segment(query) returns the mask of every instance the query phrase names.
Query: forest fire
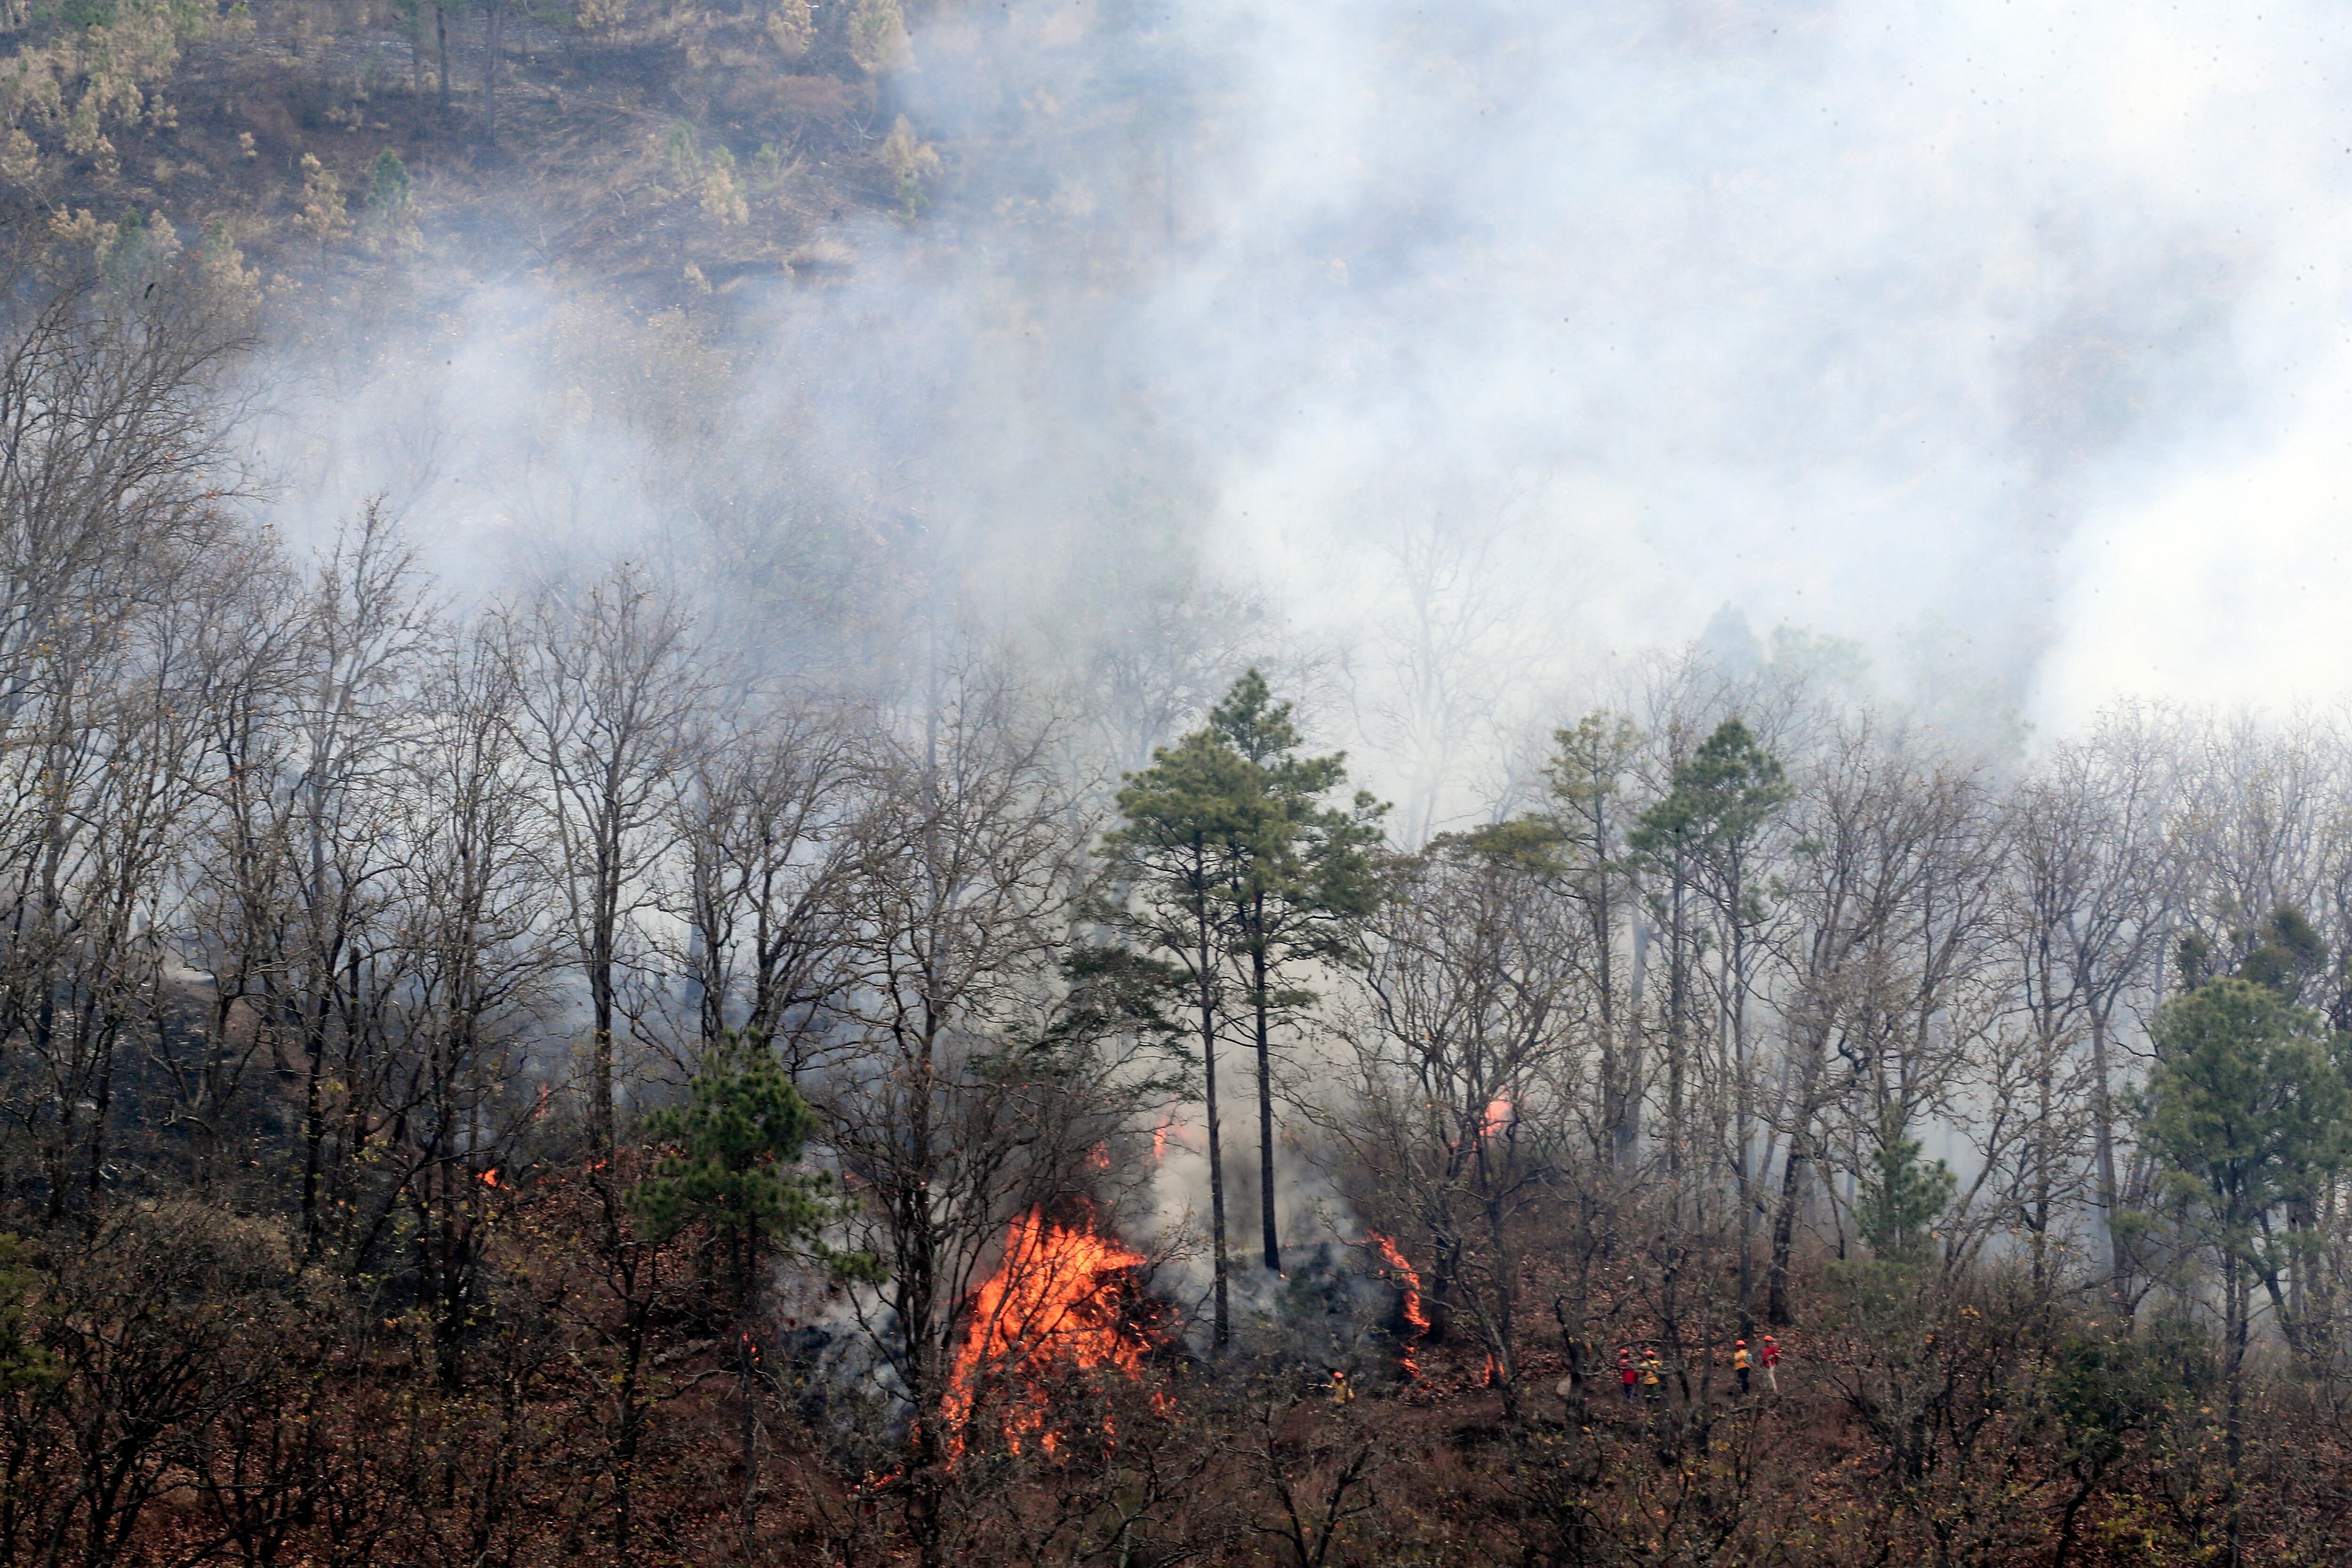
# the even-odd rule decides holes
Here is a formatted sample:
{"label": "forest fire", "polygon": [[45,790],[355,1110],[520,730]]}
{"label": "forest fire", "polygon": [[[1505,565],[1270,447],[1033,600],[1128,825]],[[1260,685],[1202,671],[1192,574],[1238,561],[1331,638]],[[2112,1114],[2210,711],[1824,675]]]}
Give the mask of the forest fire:
{"label": "forest fire", "polygon": [[1053,1222],[1034,1210],[1011,1226],[1000,1265],[977,1293],[970,1328],[951,1369],[945,1409],[951,1453],[962,1452],[966,1425],[982,1404],[1000,1409],[1003,1436],[1016,1454],[1032,1431],[1049,1455],[1056,1447],[1057,1436],[1046,1424],[1047,1378],[1055,1372],[1109,1367],[1131,1375],[1139,1373],[1150,1342],[1125,1311],[1129,1272],[1143,1266],[1144,1257],[1110,1237]]}
{"label": "forest fire", "polygon": [[2352,1565],[2352,648],[2336,618],[2334,312],[2323,237],[2352,223],[2352,42],[2326,7],[1955,5],[1895,29],[1864,4],[1563,6],[906,0],[597,0],[542,7],[371,3],[0,0],[0,1567],[1403,1568]]}
{"label": "forest fire", "polygon": [[1399,1349],[1400,1369],[1406,1377],[1418,1377],[1419,1370],[1412,1348],[1427,1332],[1431,1325],[1423,1310],[1419,1275],[1391,1239],[1379,1233],[1367,1231],[1367,1237],[1376,1247],[1402,1290],[1402,1313],[1408,1331]]}

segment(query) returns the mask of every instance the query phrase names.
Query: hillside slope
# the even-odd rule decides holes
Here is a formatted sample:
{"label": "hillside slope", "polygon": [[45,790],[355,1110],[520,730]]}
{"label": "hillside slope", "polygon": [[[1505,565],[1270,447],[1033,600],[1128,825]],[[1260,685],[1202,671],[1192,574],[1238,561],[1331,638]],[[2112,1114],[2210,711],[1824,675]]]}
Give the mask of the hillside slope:
{"label": "hillside slope", "polygon": [[576,5],[436,5],[426,0],[275,0],[250,11],[199,0],[71,0],[0,11],[9,58],[0,79],[0,179],[22,225],[94,227],[161,214],[184,230],[219,230],[274,275],[421,260],[467,275],[532,268],[655,299],[667,290],[723,289],[750,275],[835,276],[851,257],[827,232],[866,217],[912,218],[930,208],[945,169],[939,151],[903,118],[895,76],[914,64],[898,0],[812,6],[802,0],[702,7],[677,0],[582,0]]}

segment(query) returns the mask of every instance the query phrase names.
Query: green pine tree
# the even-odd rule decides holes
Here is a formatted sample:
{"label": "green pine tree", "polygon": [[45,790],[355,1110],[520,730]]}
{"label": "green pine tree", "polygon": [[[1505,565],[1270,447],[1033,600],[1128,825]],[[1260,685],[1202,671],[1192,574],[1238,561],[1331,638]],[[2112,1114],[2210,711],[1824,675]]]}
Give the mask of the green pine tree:
{"label": "green pine tree", "polygon": [[762,1039],[730,1033],[706,1053],[683,1104],[648,1115],[646,1131],[665,1147],[646,1176],[630,1190],[629,1204],[649,1240],[664,1241],[698,1224],[705,1226],[737,1305],[747,1311],[755,1294],[757,1264],[763,1252],[777,1247],[799,1247],[822,1255],[818,1234],[831,1212],[823,1174],[802,1174],[792,1170],[816,1128],[816,1117],[786,1078]]}
{"label": "green pine tree", "polygon": [[[1716,902],[1728,934],[1735,988],[1745,991],[1748,933],[1759,921],[1748,870],[1749,851],[1759,831],[1790,794],[1780,763],[1763,751],[1738,717],[1725,719],[1691,756],[1675,768],[1668,792],[1643,814],[1627,843],[1662,876],[1664,922],[1668,939],[1667,1093],[1667,1163],[1670,1172],[1680,1172],[1686,1135],[1685,1094],[1696,1005],[1692,973],[1696,946],[1692,907],[1694,893]],[[1738,1054],[1745,1056],[1744,1016],[1735,1013]],[[1745,1181],[1746,1107],[1743,1100],[1741,1179]]]}
{"label": "green pine tree", "polygon": [[1882,1259],[1904,1264],[1924,1261],[1930,1253],[1934,1226],[1949,1205],[1957,1189],[1957,1176],[1941,1158],[1930,1163],[1922,1158],[1922,1142],[1906,1135],[1905,1129],[1890,1116],[1881,1129],[1877,1146],[1861,1177],[1855,1212],[1856,1226],[1864,1243]]}
{"label": "green pine tree", "polygon": [[629,1205],[649,1240],[663,1241],[698,1223],[719,1258],[738,1319],[735,1354],[740,1408],[742,1475],[738,1523],[746,1561],[751,1560],[756,1536],[758,1479],[756,1400],[759,1358],[757,1326],[758,1268],[771,1248],[792,1246],[826,1259],[841,1273],[872,1277],[866,1260],[831,1252],[818,1236],[833,1209],[823,1198],[826,1178],[793,1171],[818,1123],[761,1037],[730,1032],[706,1052],[682,1104],[648,1116],[646,1131],[667,1145],[646,1176],[628,1192]]}
{"label": "green pine tree", "polygon": [[402,160],[391,147],[383,148],[372,165],[361,218],[357,226],[360,242],[373,253],[414,247],[419,238],[414,218],[411,178]]}
{"label": "green pine tree", "polygon": [[55,1355],[40,1344],[26,1305],[40,1289],[41,1277],[26,1245],[16,1236],[0,1233],[0,1394],[53,1384],[64,1375],[64,1368]]}
{"label": "green pine tree", "polygon": [[1218,1032],[1226,1009],[1223,975],[1234,936],[1232,889],[1235,865],[1246,853],[1264,808],[1255,768],[1213,731],[1201,731],[1154,752],[1151,767],[1128,776],[1116,802],[1124,822],[1106,837],[1102,852],[1113,863],[1125,888],[1125,899],[1107,914],[1124,941],[1172,966],[1181,975],[1202,1071],[1211,1186],[1213,1340],[1221,1347],[1230,1336],[1228,1260],[1216,1068]]}
{"label": "green pine tree", "polygon": [[411,198],[411,182],[404,163],[394,149],[387,147],[381,150],[371,169],[371,183],[365,203],[372,211],[405,211]]}
{"label": "green pine tree", "polygon": [[1291,702],[1276,703],[1264,676],[1251,668],[1212,712],[1209,729],[1254,770],[1248,830],[1229,864],[1236,963],[1253,1029],[1259,1122],[1263,1260],[1270,1273],[1281,1268],[1275,1179],[1271,1037],[1276,1019],[1313,1004],[1314,993],[1283,982],[1288,973],[1333,951],[1347,922],[1369,913],[1376,899],[1371,852],[1380,840],[1379,820],[1386,808],[1360,791],[1348,807],[1328,806],[1325,799],[1346,784],[1345,753],[1302,758]]}
{"label": "green pine tree", "polygon": [[2275,1300],[2284,1258],[2269,1219],[2275,1212],[2309,1195],[2347,1164],[2347,1119],[2352,1115],[2352,1094],[2314,1016],[2293,1006],[2274,985],[2229,975],[2163,1005],[2151,1032],[2157,1056],[2147,1089],[2143,1138],[2167,1173],[2166,1188],[2190,1235],[2215,1254],[2222,1270],[2230,1559],[2242,1561],[2239,1477],[2242,1466],[2244,1371],[2253,1283],[2269,1284]]}

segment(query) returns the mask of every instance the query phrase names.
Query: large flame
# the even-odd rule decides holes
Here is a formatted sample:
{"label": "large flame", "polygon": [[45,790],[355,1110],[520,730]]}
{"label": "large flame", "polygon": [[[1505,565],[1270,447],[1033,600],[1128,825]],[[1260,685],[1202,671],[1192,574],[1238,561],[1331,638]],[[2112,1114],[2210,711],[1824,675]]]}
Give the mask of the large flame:
{"label": "large flame", "polygon": [[1402,1292],[1402,1314],[1409,1331],[1400,1350],[1400,1368],[1407,1377],[1417,1376],[1419,1369],[1413,1355],[1413,1344],[1425,1335],[1431,1325],[1423,1310],[1419,1275],[1391,1238],[1379,1233],[1367,1231],[1367,1237],[1374,1244],[1386,1264],[1392,1269]]}
{"label": "large flame", "polygon": [[1143,1257],[1108,1237],[1047,1221],[1034,1210],[1010,1227],[1001,1264],[977,1293],[971,1325],[953,1363],[943,1410],[952,1451],[960,1453],[975,1401],[985,1390],[991,1404],[1003,1405],[1003,1433],[1016,1453],[1027,1433],[1039,1431],[1041,1446],[1051,1454],[1058,1440],[1045,1424],[1045,1375],[1055,1370],[1110,1366],[1130,1374],[1139,1373],[1149,1343],[1122,1311],[1122,1289],[1128,1272],[1145,1264]]}

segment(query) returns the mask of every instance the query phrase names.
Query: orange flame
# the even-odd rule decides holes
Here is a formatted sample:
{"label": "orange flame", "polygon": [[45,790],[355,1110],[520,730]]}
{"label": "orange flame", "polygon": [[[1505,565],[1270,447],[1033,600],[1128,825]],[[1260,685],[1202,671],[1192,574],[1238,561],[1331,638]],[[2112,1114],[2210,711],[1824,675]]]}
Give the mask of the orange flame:
{"label": "orange flame", "polygon": [[1400,1350],[1400,1368],[1407,1377],[1417,1376],[1419,1369],[1412,1352],[1412,1343],[1426,1334],[1431,1325],[1423,1310],[1419,1276],[1391,1239],[1379,1233],[1367,1231],[1367,1237],[1377,1247],[1385,1262],[1392,1268],[1402,1289],[1402,1314],[1410,1331],[1406,1342]]}
{"label": "orange flame", "polygon": [[1505,1131],[1513,1120],[1514,1108],[1507,1093],[1496,1095],[1486,1107],[1479,1133],[1482,1139],[1491,1138]]}
{"label": "orange flame", "polygon": [[1003,1379],[1017,1387],[1004,1416],[1003,1430],[1013,1451],[1019,1453],[1024,1434],[1038,1430],[1043,1449],[1052,1454],[1058,1439],[1045,1425],[1041,1376],[1054,1368],[1114,1367],[1131,1375],[1139,1373],[1148,1343],[1121,1316],[1118,1288],[1126,1272],[1144,1265],[1142,1256],[1108,1237],[1047,1221],[1034,1210],[1011,1226],[1001,1264],[977,1293],[970,1329],[955,1358],[943,1406],[951,1453],[960,1455],[980,1384]]}
{"label": "orange flame", "polygon": [[1169,1116],[1163,1116],[1156,1126],[1153,1137],[1152,1160],[1155,1165],[1163,1163],[1172,1119]]}

